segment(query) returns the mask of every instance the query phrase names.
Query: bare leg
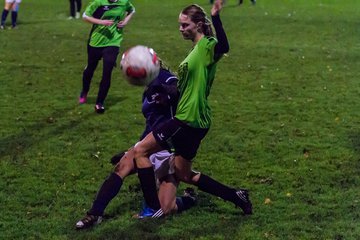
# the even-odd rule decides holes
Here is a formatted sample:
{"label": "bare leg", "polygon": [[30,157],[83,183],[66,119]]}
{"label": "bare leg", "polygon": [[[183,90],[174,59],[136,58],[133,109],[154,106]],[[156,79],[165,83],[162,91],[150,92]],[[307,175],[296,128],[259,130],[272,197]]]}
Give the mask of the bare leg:
{"label": "bare leg", "polygon": [[176,198],[177,183],[173,175],[169,175],[166,180],[162,181],[159,187],[158,195],[161,206],[162,209],[165,215],[176,212],[177,211]]}

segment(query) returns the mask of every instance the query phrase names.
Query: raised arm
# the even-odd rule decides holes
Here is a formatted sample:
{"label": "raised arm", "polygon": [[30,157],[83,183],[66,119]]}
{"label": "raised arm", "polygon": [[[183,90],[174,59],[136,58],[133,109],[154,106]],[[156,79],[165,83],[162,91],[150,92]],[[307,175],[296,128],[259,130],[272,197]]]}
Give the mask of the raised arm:
{"label": "raised arm", "polygon": [[215,47],[215,60],[218,60],[223,54],[228,52],[229,50],[229,45],[227,37],[222,25],[221,19],[219,14],[222,8],[223,4],[222,5],[222,0],[216,0],[212,7],[211,12],[212,22],[216,32],[216,35],[218,42]]}

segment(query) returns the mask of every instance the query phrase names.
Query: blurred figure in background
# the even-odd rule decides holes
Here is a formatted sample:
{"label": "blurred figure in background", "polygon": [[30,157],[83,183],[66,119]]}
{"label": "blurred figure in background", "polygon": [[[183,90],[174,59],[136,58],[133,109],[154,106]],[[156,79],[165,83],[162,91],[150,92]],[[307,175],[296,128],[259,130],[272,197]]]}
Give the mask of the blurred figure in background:
{"label": "blurred figure in background", "polygon": [[[256,0],[251,0],[251,2],[254,6],[256,4]],[[243,0],[239,0],[239,4],[240,6],[243,2]],[[210,0],[210,4],[213,4],[214,2],[214,0]],[[224,5],[225,4],[225,0],[223,0]]]}
{"label": "blurred figure in background", "polygon": [[[251,2],[254,6],[256,4],[256,0],[251,0]],[[239,0],[239,4],[240,6],[243,2],[243,0]]]}
{"label": "blurred figure in background", "polygon": [[82,1],[80,0],[70,0],[70,15],[68,19],[75,19],[73,18],[79,19],[80,17],[80,13],[82,5]]}
{"label": "blurred figure in background", "polygon": [[19,7],[19,5],[21,2],[21,0],[5,0],[5,4],[4,9],[2,13],[0,29],[5,29],[5,23],[9,12],[11,11],[12,29],[16,28],[17,24],[17,19]]}

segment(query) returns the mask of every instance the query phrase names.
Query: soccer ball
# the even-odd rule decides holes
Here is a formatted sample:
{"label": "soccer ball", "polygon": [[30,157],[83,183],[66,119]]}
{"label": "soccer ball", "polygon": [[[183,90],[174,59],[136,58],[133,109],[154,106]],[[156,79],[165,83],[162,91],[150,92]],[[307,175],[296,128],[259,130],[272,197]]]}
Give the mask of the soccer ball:
{"label": "soccer ball", "polygon": [[142,45],[137,45],[127,50],[122,56],[120,64],[121,69],[125,76],[128,82],[133,85],[140,86],[144,86],[150,83],[154,79],[158,76],[160,69],[160,63],[158,57],[153,49]]}

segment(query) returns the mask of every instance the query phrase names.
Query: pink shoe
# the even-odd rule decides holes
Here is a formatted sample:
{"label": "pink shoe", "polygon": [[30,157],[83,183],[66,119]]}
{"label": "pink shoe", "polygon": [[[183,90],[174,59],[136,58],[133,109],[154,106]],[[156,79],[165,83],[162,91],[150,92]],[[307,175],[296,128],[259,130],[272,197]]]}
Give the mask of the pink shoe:
{"label": "pink shoe", "polygon": [[87,102],[87,93],[81,93],[79,99],[79,104],[83,104]]}

